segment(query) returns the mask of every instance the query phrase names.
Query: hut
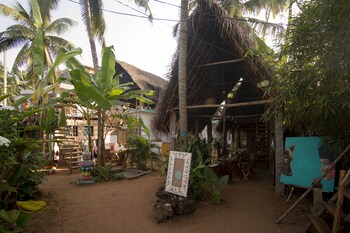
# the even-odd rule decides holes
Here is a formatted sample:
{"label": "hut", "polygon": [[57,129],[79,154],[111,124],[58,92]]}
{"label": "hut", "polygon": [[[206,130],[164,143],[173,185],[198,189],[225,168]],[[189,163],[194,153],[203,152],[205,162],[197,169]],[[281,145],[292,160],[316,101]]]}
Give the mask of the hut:
{"label": "hut", "polygon": [[[115,64],[116,75],[121,75],[120,83],[132,82],[133,84],[130,89],[137,90],[147,90],[154,91],[156,95],[150,97],[150,99],[156,102],[158,101],[159,95],[161,89],[167,85],[167,81],[158,76],[143,70],[135,66],[122,61],[117,61]],[[153,107],[149,106],[151,108],[155,108],[155,104]]]}
{"label": "hut", "polygon": [[[254,35],[246,23],[233,18],[214,0],[198,1],[198,6],[189,17],[187,35],[187,109],[188,131],[194,134],[201,132],[207,125],[209,130],[207,139],[211,140],[211,134],[210,130],[213,120],[219,120],[219,125],[216,129],[223,133],[223,147],[222,156],[226,155],[231,150],[238,150],[238,146],[243,148],[244,140],[249,149],[257,152],[257,158],[267,165],[269,160],[268,156],[269,140],[268,125],[260,120],[267,102],[263,96],[263,92],[257,87],[257,83],[269,79],[271,72],[258,56],[254,55],[253,49],[257,47]],[[154,123],[155,130],[176,134],[174,127],[179,116],[178,108],[179,104],[178,83],[178,61],[179,51],[174,54],[172,66],[167,78],[170,80],[167,86],[161,94],[157,107],[157,113]],[[226,137],[229,130],[234,138],[231,145],[226,145]]]}
{"label": "hut", "polygon": [[[154,91],[155,95],[146,97],[157,103],[160,91],[167,83],[167,81],[158,76],[143,70],[135,66],[119,60],[115,62],[115,76],[121,76],[120,80],[120,84],[131,83],[130,90],[145,90]],[[147,127],[151,128],[151,120],[154,116],[155,110],[155,104],[151,105],[145,104],[141,102],[136,99],[132,99],[127,102],[125,107],[129,110],[130,114],[132,114],[136,117],[140,117],[143,121]],[[120,124],[117,130],[111,132],[115,133],[117,138],[118,138],[117,143],[124,145],[126,144],[127,134],[127,130],[126,125]],[[112,118],[108,119],[111,120],[110,125],[117,125]],[[151,138],[153,139],[159,137],[151,132]],[[140,129],[140,134],[144,136]],[[113,114],[113,108],[110,113]]]}

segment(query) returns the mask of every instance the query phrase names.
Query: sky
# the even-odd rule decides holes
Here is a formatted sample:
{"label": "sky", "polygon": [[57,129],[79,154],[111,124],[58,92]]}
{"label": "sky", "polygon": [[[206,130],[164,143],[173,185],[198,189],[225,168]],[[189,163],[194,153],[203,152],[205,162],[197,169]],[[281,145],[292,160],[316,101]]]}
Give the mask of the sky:
{"label": "sky", "polygon": [[[139,7],[134,4],[134,0],[104,0],[104,15],[106,23],[106,32],[105,37],[107,46],[114,46],[116,58],[118,60],[126,62],[144,70],[164,78],[170,69],[171,62],[177,46],[177,39],[173,37],[173,26],[179,21],[181,0],[149,0],[149,4],[154,18],[167,20],[153,20],[152,24],[147,18],[121,15],[114,12],[143,16],[144,9]],[[77,0],[61,0],[57,9],[53,11],[53,19],[66,17],[72,19],[78,23],[61,36],[71,42],[77,47],[82,48],[83,52],[79,59],[84,64],[92,67],[92,61],[87,33],[84,24],[81,19],[81,10]],[[7,52],[7,66],[10,70],[19,49],[12,49]],[[0,31],[4,31],[8,27],[13,24],[12,20],[0,14]],[[0,0],[0,3],[10,6],[15,4],[16,0]],[[271,20],[272,22],[279,23],[286,21],[285,15]],[[29,0],[19,0],[20,3],[27,9]],[[0,61],[3,65],[4,58],[3,53],[0,53]],[[273,43],[270,38],[265,38],[271,47]],[[263,19],[265,15],[262,11],[258,18]],[[100,52],[101,44],[97,43],[98,54]]]}
{"label": "sky", "polygon": [[[122,15],[105,11],[104,15],[106,23],[106,32],[105,37],[107,46],[114,46],[116,58],[149,72],[164,78],[169,70],[171,65],[172,57],[176,50],[177,42],[172,33],[173,27],[179,19],[180,13],[180,8],[181,0],[150,0],[149,4],[154,18],[169,19],[176,21],[154,20],[152,24],[149,19]],[[85,65],[93,66],[87,32],[84,24],[81,19],[80,5],[68,0],[61,0],[57,9],[53,11],[53,19],[67,17],[79,23],[61,36],[70,41],[76,46],[82,48],[83,52],[80,59]],[[131,14],[136,15],[143,15],[135,10],[144,13],[144,9],[135,5],[133,0],[104,0],[104,9],[111,11]],[[17,49],[10,49],[6,55],[7,67],[10,69],[19,50]],[[3,31],[14,22],[0,14],[0,31]],[[15,2],[14,0],[0,0],[1,4],[13,6]],[[28,0],[18,0],[27,10]],[[3,53],[0,53],[0,62],[4,65],[4,58]],[[97,43],[98,50],[100,50],[101,45]],[[171,4],[165,4],[160,2],[165,2]]]}

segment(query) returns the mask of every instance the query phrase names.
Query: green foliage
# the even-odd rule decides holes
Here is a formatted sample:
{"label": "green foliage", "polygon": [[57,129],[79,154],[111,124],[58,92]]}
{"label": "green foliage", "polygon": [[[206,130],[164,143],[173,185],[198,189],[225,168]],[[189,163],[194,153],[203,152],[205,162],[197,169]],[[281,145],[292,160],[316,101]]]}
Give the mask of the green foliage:
{"label": "green foliage", "polygon": [[30,219],[32,215],[33,214],[27,213],[25,213],[19,210],[13,210],[7,211],[1,208],[0,213],[0,232],[2,233],[15,232],[23,232],[23,229]]}
{"label": "green foliage", "polygon": [[44,2],[41,0],[30,0],[28,5],[30,9],[25,9],[20,3],[16,1],[14,6],[12,7],[0,4],[0,14],[13,19],[16,22],[4,31],[0,32],[0,51],[20,46],[22,47],[15,59],[12,71],[15,75],[20,75],[21,71],[21,68],[26,68],[28,75],[27,79],[30,85],[36,86],[40,80],[35,77],[42,76],[44,72],[43,71],[48,69],[51,65],[52,61],[51,59],[57,56],[62,48],[69,50],[74,47],[71,43],[60,37],[56,36],[62,33],[75,24],[75,22],[66,18],[57,19],[51,22],[50,12],[57,7],[57,0],[48,0]]}
{"label": "green foliage", "polygon": [[202,185],[204,186],[205,190],[207,190],[211,196],[214,203],[216,204],[220,204],[221,198],[221,192],[223,188],[227,185],[229,176],[227,175],[219,178],[214,172],[213,170],[208,167],[204,167],[206,168],[203,168],[205,180]]}
{"label": "green foliage", "polygon": [[37,140],[30,137],[33,131],[37,127],[27,126],[24,124],[33,115],[37,114],[37,111],[20,111],[15,108],[11,109],[0,109],[0,128],[1,136],[8,139],[11,142],[7,145],[0,145],[0,208],[9,208],[17,200],[25,200],[30,198],[34,198],[37,193],[37,186],[42,180],[42,174],[39,170],[43,164],[43,155],[37,152],[40,148],[40,142]]}
{"label": "green foliage", "polygon": [[130,154],[131,156],[131,161],[136,164],[139,169],[145,170],[149,167],[147,167],[147,162],[149,162],[153,167],[153,163],[159,164],[160,163],[160,159],[159,154],[153,151],[152,149],[159,149],[158,145],[148,140],[141,136],[131,136],[133,137],[129,137],[127,141],[128,147],[127,151],[125,151],[125,154]]}
{"label": "green foliage", "polygon": [[189,141],[187,149],[187,152],[192,153],[191,163],[191,167],[194,168],[204,163],[208,163],[209,162],[211,158],[211,153],[207,142],[204,138],[203,140],[197,137],[193,137],[195,138],[190,138]]}
{"label": "green foliage", "polygon": [[110,174],[112,166],[111,164],[105,164],[107,165],[103,165],[99,166],[98,171],[99,176],[101,180],[102,181],[108,181],[110,177]]}
{"label": "green foliage", "polygon": [[77,101],[83,106],[96,110],[98,121],[98,137],[99,142],[98,149],[98,164],[103,165],[102,147],[104,144],[104,123],[106,116],[106,112],[114,105],[120,105],[126,103],[124,102],[131,99],[140,98],[143,102],[148,99],[142,96],[149,94],[149,91],[131,91],[129,87],[130,83],[126,84],[120,84],[119,82],[120,76],[114,77],[115,57],[113,50],[113,46],[103,48],[103,53],[101,69],[93,75],[88,72],[79,64],[74,60],[70,58],[69,66],[73,68],[70,72],[71,79],[70,80],[74,86],[78,97]]}
{"label": "green foliage", "polygon": [[350,85],[349,81],[350,69],[350,49],[348,45],[350,41],[349,33],[350,23],[349,13],[350,9],[350,2],[346,0],[335,1],[331,0],[313,0],[304,2],[301,13],[292,20],[289,27],[285,44],[282,51],[285,58],[281,66],[276,71],[276,76],[265,89],[267,94],[271,97],[272,101],[267,113],[272,117],[277,108],[283,110],[286,125],[292,128],[301,128],[305,134],[319,135],[331,138],[335,141],[339,150],[343,148],[350,143],[350,125],[349,121],[350,113]]}
{"label": "green foliage", "polygon": [[196,199],[202,199],[206,192],[210,194],[212,201],[216,204],[220,204],[221,198],[221,192],[223,188],[227,185],[228,180],[228,176],[219,177],[215,174],[213,170],[206,165],[202,163],[196,167],[192,169],[190,173],[190,188],[193,194]]}
{"label": "green foliage", "polygon": [[187,152],[192,153],[191,167],[190,176],[190,189],[196,199],[202,199],[205,193],[209,193],[214,203],[219,204],[221,199],[221,191],[226,185],[228,181],[228,176],[220,177],[220,178],[214,173],[212,169],[206,165],[211,161],[211,156],[208,145],[206,141],[199,138],[192,138],[189,143],[187,150]]}

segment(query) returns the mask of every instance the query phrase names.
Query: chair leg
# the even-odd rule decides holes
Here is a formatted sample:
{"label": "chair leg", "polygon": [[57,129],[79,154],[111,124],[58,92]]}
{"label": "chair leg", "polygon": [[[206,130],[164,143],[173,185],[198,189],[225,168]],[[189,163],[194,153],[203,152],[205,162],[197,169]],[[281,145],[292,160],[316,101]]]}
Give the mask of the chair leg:
{"label": "chair leg", "polygon": [[253,166],[253,164],[248,164],[247,166],[243,167],[242,171],[243,177],[246,182],[250,182],[249,180],[249,176]]}

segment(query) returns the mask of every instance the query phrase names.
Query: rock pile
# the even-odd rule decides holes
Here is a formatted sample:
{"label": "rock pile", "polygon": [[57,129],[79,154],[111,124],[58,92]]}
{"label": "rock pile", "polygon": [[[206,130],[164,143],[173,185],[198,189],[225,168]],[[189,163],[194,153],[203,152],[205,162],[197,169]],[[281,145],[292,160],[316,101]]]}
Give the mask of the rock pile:
{"label": "rock pile", "polygon": [[191,196],[185,197],[180,196],[164,191],[164,187],[161,187],[159,191],[156,194],[158,198],[154,206],[155,218],[157,222],[157,223],[161,223],[165,222],[170,218],[174,216],[180,216],[190,214],[195,212],[196,210],[196,203]]}

